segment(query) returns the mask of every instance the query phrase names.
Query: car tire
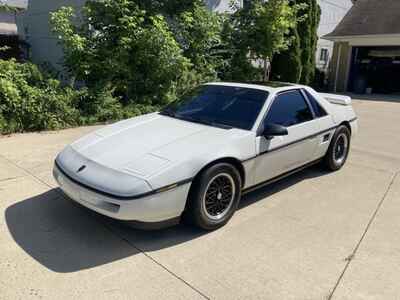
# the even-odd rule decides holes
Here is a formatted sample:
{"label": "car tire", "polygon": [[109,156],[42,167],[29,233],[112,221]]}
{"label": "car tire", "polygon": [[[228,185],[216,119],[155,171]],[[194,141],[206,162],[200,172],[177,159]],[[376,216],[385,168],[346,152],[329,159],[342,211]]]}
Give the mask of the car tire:
{"label": "car tire", "polygon": [[197,177],[193,183],[189,194],[187,206],[185,212],[184,219],[192,224],[205,230],[214,230],[219,228],[226,224],[231,219],[235,212],[241,197],[241,190],[242,184],[240,175],[237,169],[229,163],[218,163],[201,172]]}
{"label": "car tire", "polygon": [[336,171],[342,168],[346,162],[349,152],[350,148],[351,134],[347,126],[341,125],[335,132],[327,152],[324,158],[324,164],[327,169],[332,171]]}

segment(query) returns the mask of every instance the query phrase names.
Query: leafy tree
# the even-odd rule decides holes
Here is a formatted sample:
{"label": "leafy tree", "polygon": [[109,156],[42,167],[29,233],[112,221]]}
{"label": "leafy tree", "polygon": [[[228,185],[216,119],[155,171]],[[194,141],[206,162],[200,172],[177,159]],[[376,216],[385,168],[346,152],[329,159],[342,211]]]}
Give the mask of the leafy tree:
{"label": "leafy tree", "polygon": [[194,67],[193,70],[205,78],[203,80],[213,80],[217,78],[217,71],[223,62],[222,58],[217,51],[221,44],[221,34],[222,18],[218,15],[209,11],[202,2],[194,4],[191,10],[184,11],[176,16],[171,23],[171,28],[177,41],[183,50],[184,56],[189,59]]}
{"label": "leafy tree", "polygon": [[83,10],[83,19],[79,24],[72,7],[65,7],[54,13],[51,19],[54,29],[58,34],[64,48],[65,58],[65,64],[71,74],[75,75],[77,80],[84,81],[87,86],[92,89],[102,88],[106,90],[113,89],[117,95],[121,95],[126,101],[143,102],[151,104],[153,102],[163,103],[171,91],[180,74],[188,68],[189,62],[182,54],[181,50],[173,35],[168,29],[168,25],[164,17],[160,15],[147,15],[134,1],[120,0],[107,0],[102,2],[91,1],[87,2]]}
{"label": "leafy tree", "polygon": [[313,81],[315,73],[316,62],[315,61],[318,38],[317,32],[320,20],[321,11],[319,6],[316,0],[297,0],[297,2],[301,2],[307,4],[306,10],[304,11],[305,21],[298,24],[298,31],[301,37],[300,44],[301,42],[302,55],[301,53],[302,69],[302,74],[300,82],[304,84],[309,84]]}
{"label": "leafy tree", "polygon": [[153,13],[166,15],[171,16],[178,15],[183,12],[190,11],[196,6],[204,6],[204,2],[201,0],[151,0],[153,1],[145,0],[137,0],[138,5],[143,9],[149,12]]}
{"label": "leafy tree", "polygon": [[303,9],[298,12],[300,18],[302,19],[293,30],[293,36],[294,40],[288,50],[284,51],[276,56],[273,66],[274,73],[273,78],[279,80],[306,84],[310,84],[313,80],[315,72],[315,55],[318,38],[317,31],[319,25],[320,15],[320,9],[316,0],[294,0],[293,4],[298,4],[303,5]]}
{"label": "leafy tree", "polygon": [[70,73],[78,80],[84,82],[91,89],[113,90],[113,94],[121,97],[124,104],[135,103],[153,105],[165,104],[189,87],[203,81],[215,79],[221,58],[212,50],[220,45],[220,18],[206,8],[203,2],[199,0],[172,1],[150,1],[107,0],[103,1],[87,1],[79,20],[71,7],[64,7],[52,14],[51,20],[54,30],[63,46],[65,55],[65,65]]}
{"label": "leafy tree", "polygon": [[272,79],[278,81],[290,82],[295,83],[299,83],[301,78],[302,71],[301,50],[301,46],[300,37],[298,33],[297,28],[293,28],[292,35],[292,42],[288,50],[282,52],[276,55],[272,64]]}
{"label": "leafy tree", "polygon": [[80,96],[80,93],[68,88],[62,88],[57,80],[49,78],[38,69],[38,67],[30,63],[18,63],[15,59],[5,60],[0,60],[0,134],[14,132],[38,130],[51,129],[57,129],[78,124],[79,118],[79,112],[73,106],[72,102]]}
{"label": "leafy tree", "polygon": [[298,11],[304,7],[302,5],[292,4],[290,0],[270,0],[268,1],[258,0],[248,1],[245,6],[234,13],[231,20],[232,24],[231,35],[230,39],[233,45],[232,49],[236,49],[232,55],[241,65],[245,61],[247,56],[250,59],[245,69],[250,70],[253,63],[262,60],[265,68],[262,76],[265,79],[269,79],[269,72],[268,63],[273,61],[275,54],[288,49],[291,42],[290,33],[299,21],[298,16]]}

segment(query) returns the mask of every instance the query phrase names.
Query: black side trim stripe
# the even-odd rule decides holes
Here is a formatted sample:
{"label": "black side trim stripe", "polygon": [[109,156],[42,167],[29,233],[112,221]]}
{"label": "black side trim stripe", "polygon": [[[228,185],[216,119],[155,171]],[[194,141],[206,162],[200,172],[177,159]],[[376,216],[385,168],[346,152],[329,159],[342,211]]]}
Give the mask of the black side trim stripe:
{"label": "black side trim stripe", "polygon": [[242,163],[244,163],[263,155],[280,150],[287,147],[301,142],[308,139],[313,138],[317,136],[335,129],[339,127],[337,126],[335,126],[328,129],[326,129],[311,135],[305,137],[294,141],[277,147],[269,150],[264,151],[253,157],[242,161]]}
{"label": "black side trim stripe", "polygon": [[163,192],[167,191],[185,184],[190,183],[193,179],[194,178],[189,178],[178,182],[173,184],[168,185],[158,189],[148,192],[140,194],[129,196],[124,196],[116,195],[99,190],[85,184],[84,184],[73,178],[69,175],[61,168],[57,162],[58,161],[55,161],[55,165],[60,172],[71,181],[78,185],[82,187],[98,194],[100,194],[113,199],[120,200],[135,200],[146,197]]}
{"label": "black side trim stripe", "polygon": [[[242,161],[242,163],[244,163],[263,155],[276,151],[280,150],[284,148],[301,142],[308,139],[313,138],[320,135],[330,131],[338,128],[341,125],[337,125],[330,128],[323,130],[311,135],[305,137],[286,144],[280,146],[273,149],[267,150],[262,152],[255,156]],[[351,122],[350,123],[355,121],[359,118],[356,117],[352,119],[347,122]]]}
{"label": "black side trim stripe", "polygon": [[247,188],[242,191],[243,195],[253,191],[265,186],[271,184],[289,176],[301,171],[305,169],[322,161],[322,159],[318,159],[318,160],[313,161],[295,169],[282,174],[277,176],[273,178],[257,184],[253,186]]}
{"label": "black side trim stripe", "polygon": [[305,137],[294,141],[283,145],[270,150],[265,151],[260,153],[259,156],[264,154],[280,150],[281,149],[301,142],[305,140],[313,138],[330,131],[334,130],[338,128],[338,126],[335,126],[328,129],[323,130],[311,135]]}

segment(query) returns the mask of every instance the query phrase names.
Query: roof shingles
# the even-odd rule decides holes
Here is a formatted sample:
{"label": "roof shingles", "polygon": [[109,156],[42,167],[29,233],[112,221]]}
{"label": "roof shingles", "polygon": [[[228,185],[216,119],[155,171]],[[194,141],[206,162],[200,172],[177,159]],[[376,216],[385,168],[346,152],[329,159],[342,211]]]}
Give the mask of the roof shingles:
{"label": "roof shingles", "polygon": [[335,37],[353,36],[364,35],[398,34],[400,34],[400,0],[358,0],[348,13],[338,25],[333,32],[325,36],[326,38]]}
{"label": "roof shingles", "polygon": [[26,9],[28,5],[28,0],[0,0],[0,6],[2,5],[6,5],[10,7]]}

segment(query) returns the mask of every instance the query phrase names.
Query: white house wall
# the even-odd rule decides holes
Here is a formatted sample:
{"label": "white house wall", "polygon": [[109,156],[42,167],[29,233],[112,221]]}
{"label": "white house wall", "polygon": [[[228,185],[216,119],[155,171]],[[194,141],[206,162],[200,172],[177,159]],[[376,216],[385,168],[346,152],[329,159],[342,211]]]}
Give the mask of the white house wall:
{"label": "white house wall", "polygon": [[[231,2],[231,0],[205,0],[207,6],[212,10],[218,12],[228,12],[232,11]],[[242,0],[238,0],[238,3],[242,4]]]}
{"label": "white house wall", "polygon": [[17,27],[15,23],[15,14],[14,12],[4,11],[0,10],[0,34],[3,35],[17,35]]}
{"label": "white house wall", "polygon": [[[319,4],[321,8],[321,19],[320,24],[318,30],[318,36],[321,37],[329,33],[331,33],[353,5],[351,0],[318,0]],[[330,61],[333,51],[333,42],[322,39],[319,39],[316,55],[316,59],[317,65],[320,69],[326,69]],[[329,59],[325,62],[320,60],[321,49],[328,49]]]}
{"label": "white house wall", "polygon": [[51,32],[51,28],[49,23],[50,19],[50,12],[54,11],[63,6],[72,6],[79,12],[81,8],[86,1],[84,0],[29,0],[29,4],[25,13],[19,17],[17,23],[20,36],[30,44],[30,54],[33,62],[40,64],[45,63],[49,63],[56,69],[61,70],[63,53],[58,41]]}

